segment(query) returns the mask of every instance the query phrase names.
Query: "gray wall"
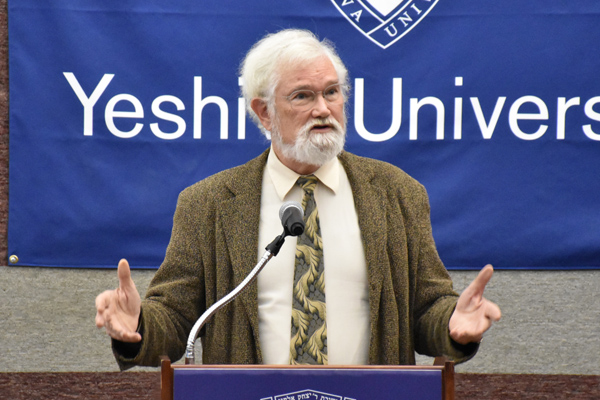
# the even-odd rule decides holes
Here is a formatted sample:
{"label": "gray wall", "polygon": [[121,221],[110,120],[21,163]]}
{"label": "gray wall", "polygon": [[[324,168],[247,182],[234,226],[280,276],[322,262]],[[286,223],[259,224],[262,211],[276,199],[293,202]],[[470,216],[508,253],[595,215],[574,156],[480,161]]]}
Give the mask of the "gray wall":
{"label": "gray wall", "polygon": [[[486,334],[479,353],[474,359],[457,367],[457,372],[488,373],[584,374],[600,375],[600,271],[552,272],[497,271],[486,289],[486,296],[499,304],[503,312],[503,318]],[[1,284],[0,297],[0,372],[19,371],[118,371],[112,355],[108,337],[95,327],[94,318],[95,312],[94,301],[97,294],[118,284],[116,270],[101,270],[11,267],[0,267]],[[451,271],[456,290],[462,291],[475,276],[475,272]],[[153,270],[133,271],[134,280],[142,295],[154,274]],[[418,364],[432,364],[432,359],[419,356]]]}

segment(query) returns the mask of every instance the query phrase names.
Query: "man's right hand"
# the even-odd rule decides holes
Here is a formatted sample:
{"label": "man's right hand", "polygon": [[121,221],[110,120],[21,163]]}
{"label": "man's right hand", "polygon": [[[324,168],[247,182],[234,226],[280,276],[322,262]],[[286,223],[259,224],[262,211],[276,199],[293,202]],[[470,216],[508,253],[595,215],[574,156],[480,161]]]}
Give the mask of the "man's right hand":
{"label": "man's right hand", "polygon": [[108,335],[114,339],[124,342],[129,342],[133,343],[142,341],[141,335],[136,332],[138,326],[141,309],[141,298],[132,279],[128,262],[123,258],[119,263],[118,268],[119,288],[112,290],[107,290],[96,297],[96,306],[97,312],[95,321],[98,328],[104,327]]}

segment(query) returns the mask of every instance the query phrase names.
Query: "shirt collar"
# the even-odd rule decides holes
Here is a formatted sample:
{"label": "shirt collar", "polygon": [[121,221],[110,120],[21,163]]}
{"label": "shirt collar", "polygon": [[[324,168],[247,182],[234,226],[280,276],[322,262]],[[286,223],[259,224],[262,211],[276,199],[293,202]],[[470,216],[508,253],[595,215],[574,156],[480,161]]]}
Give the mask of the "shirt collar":
{"label": "shirt collar", "polygon": [[[289,192],[294,186],[297,180],[300,175],[290,169],[280,161],[271,147],[268,157],[266,167],[275,187],[277,194],[282,201]],[[322,183],[334,193],[337,193],[339,186],[339,169],[341,166],[337,157],[335,157],[320,167],[314,174],[319,180]]]}

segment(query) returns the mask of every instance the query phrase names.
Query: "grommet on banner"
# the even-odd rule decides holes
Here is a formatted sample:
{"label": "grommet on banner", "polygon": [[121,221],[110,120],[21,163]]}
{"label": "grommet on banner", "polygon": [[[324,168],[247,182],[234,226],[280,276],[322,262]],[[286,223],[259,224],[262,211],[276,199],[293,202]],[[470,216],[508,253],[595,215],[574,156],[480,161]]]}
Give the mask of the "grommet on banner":
{"label": "grommet on banner", "polygon": [[11,264],[15,264],[18,263],[19,259],[18,256],[14,255],[12,255],[9,257],[9,261]]}

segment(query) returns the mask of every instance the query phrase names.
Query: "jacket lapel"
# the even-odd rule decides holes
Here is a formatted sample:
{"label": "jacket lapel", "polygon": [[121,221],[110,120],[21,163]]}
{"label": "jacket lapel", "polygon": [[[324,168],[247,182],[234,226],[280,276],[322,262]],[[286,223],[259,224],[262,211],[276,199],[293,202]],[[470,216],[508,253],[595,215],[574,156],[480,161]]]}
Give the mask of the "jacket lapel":
{"label": "jacket lapel", "polygon": [[[378,323],[381,293],[383,285],[384,274],[383,270],[389,262],[386,255],[387,232],[386,227],[386,197],[382,189],[374,183],[377,171],[364,168],[357,156],[345,152],[339,157],[344,167],[351,185],[363,243],[368,271],[371,333]],[[375,339],[372,333],[371,342]]]}
{"label": "jacket lapel", "polygon": [[[233,271],[234,285],[238,285],[243,281],[256,265],[257,259],[262,183],[262,178],[268,152],[268,150],[260,156],[239,167],[239,170],[227,184],[231,197],[223,202],[220,208],[221,227],[226,241],[229,257]],[[236,298],[243,303],[254,333],[255,341],[258,349],[259,338],[258,333],[258,311],[257,288],[256,283],[252,283]],[[262,358],[259,351],[259,360]]]}

